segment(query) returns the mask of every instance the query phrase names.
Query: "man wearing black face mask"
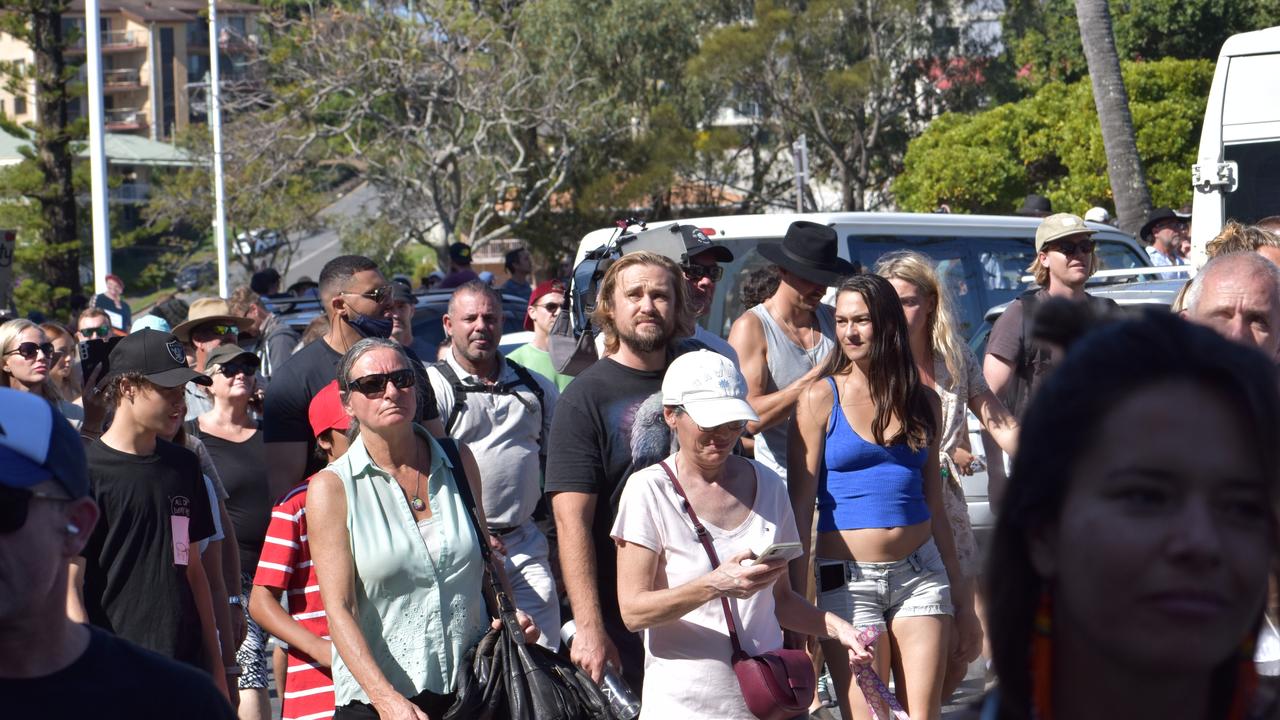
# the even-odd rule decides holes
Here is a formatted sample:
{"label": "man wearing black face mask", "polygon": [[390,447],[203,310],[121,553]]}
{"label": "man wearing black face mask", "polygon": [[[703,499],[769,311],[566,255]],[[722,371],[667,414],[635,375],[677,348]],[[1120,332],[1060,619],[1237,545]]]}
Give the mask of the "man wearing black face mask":
{"label": "man wearing black face mask", "polygon": [[[271,484],[276,487],[290,487],[321,468],[317,462],[311,467],[313,437],[308,420],[308,406],[312,397],[336,378],[338,362],[347,349],[364,337],[389,337],[393,323],[390,315],[392,289],[373,261],[363,256],[345,255],[330,260],[320,273],[319,288],[321,301],[331,326],[321,341],[311,343],[290,357],[277,372],[265,398],[263,429]],[[417,384],[417,421],[438,437],[444,435],[435,399],[424,377]],[[420,371],[425,372],[420,361],[414,364]]]}

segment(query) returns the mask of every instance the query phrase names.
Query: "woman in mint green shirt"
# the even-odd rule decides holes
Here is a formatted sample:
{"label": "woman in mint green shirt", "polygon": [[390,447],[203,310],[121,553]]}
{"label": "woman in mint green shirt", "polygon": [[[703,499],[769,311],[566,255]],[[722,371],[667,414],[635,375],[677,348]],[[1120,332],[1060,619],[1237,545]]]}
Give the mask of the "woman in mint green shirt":
{"label": "woman in mint green shirt", "polygon": [[[333,640],[333,679],[338,719],[369,717],[419,719],[439,717],[452,702],[458,670],[466,651],[477,643],[490,625],[483,592],[483,566],[478,541],[455,483],[468,480],[474,497],[481,497],[476,461],[465,446],[458,446],[464,468],[454,468],[438,442],[414,423],[416,376],[401,348],[390,341],[370,337],[349,348],[339,366],[338,380],[345,408],[360,431],[347,453],[312,478],[307,501],[309,541]],[[535,640],[538,633],[522,614],[522,623]],[[488,537],[482,508],[477,508],[481,526]]]}

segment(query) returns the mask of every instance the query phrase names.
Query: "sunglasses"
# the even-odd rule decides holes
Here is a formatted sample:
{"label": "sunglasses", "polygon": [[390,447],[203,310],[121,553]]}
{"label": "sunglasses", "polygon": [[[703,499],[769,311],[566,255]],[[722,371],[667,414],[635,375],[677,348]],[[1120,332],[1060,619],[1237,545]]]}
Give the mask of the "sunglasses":
{"label": "sunglasses", "polygon": [[63,496],[48,495],[23,488],[13,488],[0,486],[0,535],[16,532],[24,526],[28,516],[30,503],[34,499],[59,502],[73,499]]}
{"label": "sunglasses", "polygon": [[714,282],[718,282],[722,277],[724,272],[723,267],[716,265],[711,266],[695,265],[682,266],[683,273],[690,279],[697,280],[708,278]]}
{"label": "sunglasses", "polygon": [[108,337],[111,333],[111,328],[107,325],[102,325],[102,326],[87,328],[83,328],[78,331],[82,337],[89,338],[93,337],[104,338]]}
{"label": "sunglasses", "polygon": [[537,306],[543,309],[550,314],[555,315],[561,310],[563,304],[559,303],[550,302],[548,303],[544,303]]}
{"label": "sunglasses", "polygon": [[216,324],[200,326],[193,334],[198,334],[233,338],[238,337],[239,333],[238,327],[234,325]]}
{"label": "sunglasses", "polygon": [[415,386],[417,381],[414,371],[410,369],[402,369],[393,372],[373,374],[349,381],[348,385],[350,389],[354,390],[370,398],[380,398],[384,396],[386,387],[388,382],[392,383],[397,389],[403,390]]}
{"label": "sunglasses", "polygon": [[1086,254],[1091,254],[1095,248],[1095,242],[1092,240],[1081,240],[1079,241],[1058,241],[1049,245],[1048,249],[1057,251],[1065,255],[1072,255],[1077,253]]}
{"label": "sunglasses", "polygon": [[253,377],[256,373],[259,365],[255,363],[227,363],[222,366],[220,372],[223,376],[229,379],[241,374],[248,378]]}
{"label": "sunglasses", "polygon": [[3,354],[6,355],[18,354],[26,360],[31,361],[35,360],[38,352],[43,353],[46,358],[52,360],[60,357],[61,353],[57,352],[52,343],[48,342],[43,343],[27,342],[22,342],[13,350]]}
{"label": "sunglasses", "polygon": [[380,305],[386,304],[390,299],[394,289],[389,285],[384,285],[362,293],[342,291],[341,294],[346,295],[356,295],[370,300]]}

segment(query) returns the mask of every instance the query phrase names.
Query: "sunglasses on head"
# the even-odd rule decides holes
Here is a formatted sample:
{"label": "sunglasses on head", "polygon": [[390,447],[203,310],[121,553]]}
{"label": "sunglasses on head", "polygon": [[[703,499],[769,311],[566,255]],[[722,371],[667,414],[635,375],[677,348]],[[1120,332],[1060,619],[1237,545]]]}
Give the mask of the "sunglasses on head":
{"label": "sunglasses on head", "polygon": [[1065,255],[1072,255],[1077,253],[1088,254],[1092,253],[1095,248],[1095,242],[1090,239],[1075,241],[1056,241],[1050,244],[1049,249],[1058,251]]}
{"label": "sunglasses on head", "polygon": [[371,398],[379,398],[384,396],[388,381],[398,389],[402,390],[416,386],[417,377],[412,369],[402,369],[387,373],[371,374],[348,382],[349,388]]}
{"label": "sunglasses on head", "polygon": [[697,280],[708,278],[714,282],[718,282],[722,277],[724,272],[723,267],[716,265],[711,266],[695,265],[691,265],[682,266],[683,273],[690,279]]}
{"label": "sunglasses on head", "polygon": [[111,334],[111,328],[107,325],[103,325],[97,327],[83,328],[78,331],[85,338],[91,337],[106,338]]}
{"label": "sunglasses on head", "polygon": [[380,305],[387,303],[391,297],[393,289],[390,285],[384,285],[362,293],[344,291],[340,294],[349,295],[356,295],[370,300]]}
{"label": "sunglasses on head", "polygon": [[0,486],[0,535],[16,532],[24,526],[28,516],[30,503],[34,499],[53,501],[57,502],[72,500],[69,497],[50,495],[23,488],[13,488]]}
{"label": "sunglasses on head", "polygon": [[43,353],[46,358],[53,359],[61,355],[55,349],[52,343],[48,342],[43,343],[27,342],[22,342],[14,350],[4,353],[6,355],[18,354],[26,360],[31,361],[36,359],[38,351]]}
{"label": "sunglasses on head", "polygon": [[237,375],[243,374],[247,378],[254,377],[258,368],[258,363],[242,362],[235,362],[222,365],[220,372],[225,378],[233,378]]}

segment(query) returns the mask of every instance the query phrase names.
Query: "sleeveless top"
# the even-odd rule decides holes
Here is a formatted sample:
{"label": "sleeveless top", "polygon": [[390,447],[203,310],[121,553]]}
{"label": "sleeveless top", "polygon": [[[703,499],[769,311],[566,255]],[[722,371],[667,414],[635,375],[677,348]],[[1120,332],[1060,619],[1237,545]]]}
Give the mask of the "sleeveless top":
{"label": "sleeveless top", "polygon": [[[425,487],[437,534],[439,553],[430,552],[396,479],[372,463],[361,436],[354,441],[347,453],[326,468],[341,479],[347,499],[346,525],[350,535],[356,603],[356,619],[376,664],[397,692],[408,698],[427,690],[439,694],[452,693],[463,656],[487,631],[489,622],[482,592],[483,563],[468,512],[456,489],[453,468],[440,445],[416,424],[414,433],[426,439],[431,449],[431,468]],[[334,647],[332,665],[336,705],[370,701]]]}
{"label": "sleeveless top", "polygon": [[[788,337],[763,304],[756,305],[748,310],[760,319],[767,344],[767,361],[769,376],[765,389],[765,393],[773,393],[793,383],[826,359],[835,346],[834,311],[829,305],[819,303],[815,311],[819,333],[817,344],[807,351]],[[787,469],[787,434],[792,422],[792,415],[756,435],[755,459],[776,473],[785,481]]]}
{"label": "sleeveless top", "polygon": [[833,392],[833,407],[825,441],[823,470],[820,474],[818,493],[818,532],[873,528],[907,527],[928,520],[930,513],[924,497],[922,470],[928,456],[928,449],[912,450],[903,442],[886,447],[865,440],[850,426],[841,406],[835,378],[827,377]]}

